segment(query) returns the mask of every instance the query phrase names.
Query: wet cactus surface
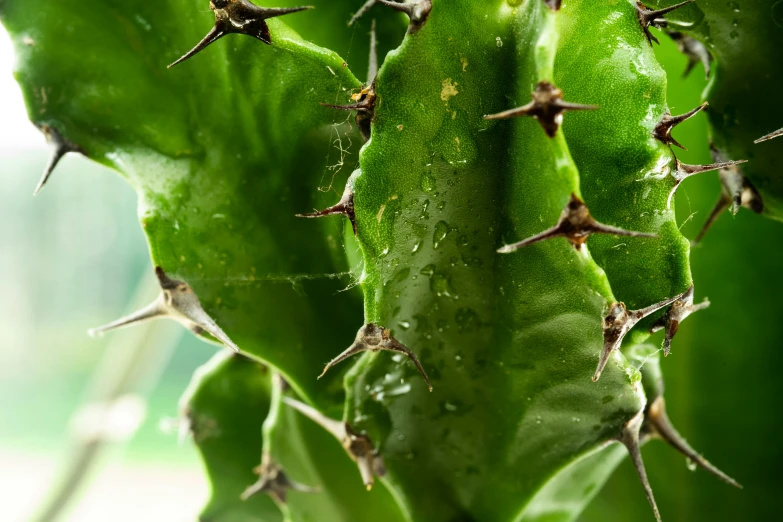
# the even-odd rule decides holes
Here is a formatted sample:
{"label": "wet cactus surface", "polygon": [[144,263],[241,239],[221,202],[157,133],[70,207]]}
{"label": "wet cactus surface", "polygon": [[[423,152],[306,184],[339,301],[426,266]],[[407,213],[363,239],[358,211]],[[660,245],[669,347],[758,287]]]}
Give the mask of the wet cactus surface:
{"label": "wet cactus surface", "polygon": [[[644,467],[641,445],[651,437],[662,440],[732,486],[740,486],[691,448],[667,418],[659,356],[668,355],[683,320],[710,305],[700,294],[689,264],[690,243],[675,220],[673,194],[691,175],[720,176],[724,189],[705,230],[725,210],[743,207],[778,218],[781,104],[750,118],[753,96],[740,76],[760,73],[782,89],[780,48],[770,49],[748,31],[724,35],[736,10],[708,0],[664,6],[634,2],[514,0],[319,1],[312,10],[288,1],[252,3],[248,0],[124,2],[49,0],[34,10],[19,0],[0,1],[0,18],[15,39],[21,83],[32,118],[57,149],[38,187],[68,182],[51,174],[66,153],[81,153],[118,171],[139,193],[139,219],[147,236],[162,295],[144,310],[92,331],[98,333],[159,317],[172,318],[225,349],[198,372],[181,405],[214,487],[203,521],[574,521],[626,454],[630,455],[655,518],[661,519]],[[714,70],[705,103],[674,114],[666,102],[666,77],[651,47],[667,33],[693,63]],[[677,159],[676,125],[705,110],[712,125],[714,164],[692,165]],[[741,7],[748,27],[781,40],[761,0]],[[749,71],[739,66],[735,45],[760,57],[766,68]],[[651,331],[666,330],[662,348],[645,343]],[[371,34],[346,27],[373,18]],[[65,58],[82,48],[82,64]],[[337,52],[360,57],[349,64]],[[378,58],[378,47],[395,49]]]}

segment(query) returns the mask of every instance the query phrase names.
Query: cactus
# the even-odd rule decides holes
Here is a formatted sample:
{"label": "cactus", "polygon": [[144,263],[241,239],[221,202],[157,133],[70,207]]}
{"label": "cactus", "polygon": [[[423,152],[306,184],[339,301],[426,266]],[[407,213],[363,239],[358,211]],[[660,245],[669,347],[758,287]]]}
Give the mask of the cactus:
{"label": "cactus", "polygon": [[[646,342],[651,332],[663,329],[665,356],[683,319],[710,304],[699,301],[689,265],[689,243],[674,220],[674,192],[689,176],[718,170],[725,189],[709,225],[724,208],[745,206],[779,219],[779,189],[774,170],[781,152],[765,133],[783,124],[779,105],[757,120],[748,116],[758,105],[742,75],[766,74],[769,89],[783,85],[769,39],[781,37],[761,0],[742,7],[743,24],[724,35],[735,9],[709,0],[651,7],[629,0],[493,0],[319,1],[314,12],[289,1],[212,0],[205,14],[206,1],[122,2],[49,0],[34,9],[20,0],[0,0],[0,18],[13,36],[20,63],[17,73],[32,119],[55,145],[55,154],[35,192],[45,185],[62,155],[77,152],[114,169],[134,187],[162,294],[149,307],[92,333],[160,317],[174,318],[206,340],[228,348],[198,372],[181,406],[214,488],[203,521],[574,521],[626,453],[630,455],[656,519],[661,520],[645,470],[640,445],[656,436],[732,486],[740,485],[689,447],[666,416],[658,348]],[[695,64],[714,70],[707,103],[673,116],[665,98],[666,79],[652,48],[663,30]],[[711,117],[716,163],[690,166],[676,158],[673,127],[703,110]],[[735,40],[767,66],[739,60]],[[400,45],[379,61],[375,51],[395,45]]]}

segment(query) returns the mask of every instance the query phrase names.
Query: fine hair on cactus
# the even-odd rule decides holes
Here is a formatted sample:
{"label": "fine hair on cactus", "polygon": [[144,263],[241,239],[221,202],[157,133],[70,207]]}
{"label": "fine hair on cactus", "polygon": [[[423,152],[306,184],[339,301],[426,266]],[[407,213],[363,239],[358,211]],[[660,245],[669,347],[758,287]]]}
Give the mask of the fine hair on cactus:
{"label": "fine hair on cactus", "polygon": [[[319,0],[308,6],[287,0],[40,0],[0,0],[0,20],[14,40],[19,81],[31,119],[55,149],[34,192],[42,197],[68,181],[56,169],[63,156],[76,153],[117,171],[136,190],[140,220],[159,289],[140,310],[89,331],[91,336],[124,336],[116,329],[171,318],[218,350],[197,372],[179,404],[185,434],[197,448],[213,491],[199,519],[205,522],[576,522],[619,465],[627,459],[639,479],[634,502],[649,504],[648,520],[686,520],[657,504],[654,491],[672,486],[645,468],[646,442],[657,438],[697,467],[734,488],[743,488],[715,454],[708,460],[686,440],[691,425],[675,427],[664,399],[664,373],[678,364],[678,340],[706,359],[711,347],[699,344],[694,312],[703,317],[726,304],[706,298],[692,251],[710,249],[711,228],[729,209],[750,219],[783,218],[783,3],[766,0],[724,1],[537,0]],[[659,59],[658,46],[679,50],[688,79],[707,80],[705,91],[691,89],[695,105],[675,108],[667,100],[669,79]],[[712,179],[713,211],[693,217],[701,231],[687,237],[675,208],[694,177]],[[710,151],[711,159],[692,164],[686,146]],[[682,395],[673,383],[667,393],[672,405]],[[680,132],[700,120],[700,132]],[[740,441],[723,454],[741,453]]]}

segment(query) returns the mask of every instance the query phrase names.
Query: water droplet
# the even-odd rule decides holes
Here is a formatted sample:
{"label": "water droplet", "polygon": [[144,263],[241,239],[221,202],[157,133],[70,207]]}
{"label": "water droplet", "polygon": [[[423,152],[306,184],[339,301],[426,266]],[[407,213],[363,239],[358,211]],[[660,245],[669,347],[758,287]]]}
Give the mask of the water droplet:
{"label": "water droplet", "polygon": [[420,272],[422,275],[431,276],[435,273],[435,265],[433,264],[429,264],[421,269]]}
{"label": "water droplet", "polygon": [[422,244],[422,241],[417,241],[414,245],[412,251],[413,254],[417,253],[420,248]]}
{"label": "water droplet", "polygon": [[467,308],[459,308],[455,314],[455,320],[460,331],[465,332],[475,331],[477,329],[481,326],[481,321],[477,313],[473,309]]}
{"label": "water droplet", "polygon": [[408,330],[410,327],[411,326],[409,321],[400,321],[398,324],[399,327],[404,330]]}
{"label": "water droplet", "polygon": [[690,458],[686,458],[686,466],[689,471],[693,472],[697,470],[697,465],[695,461],[694,461]]}
{"label": "water droplet", "polygon": [[444,221],[440,221],[435,225],[435,230],[433,236],[433,248],[438,249],[441,243],[446,237],[450,231],[449,225]]}
{"label": "water droplet", "polygon": [[498,48],[500,48],[504,45],[503,44],[501,37],[497,36],[499,37],[496,37],[496,44]]}
{"label": "water droplet", "polygon": [[428,171],[423,174],[421,178],[421,188],[423,191],[428,193],[433,191],[436,186],[436,182],[435,178],[432,173]]}

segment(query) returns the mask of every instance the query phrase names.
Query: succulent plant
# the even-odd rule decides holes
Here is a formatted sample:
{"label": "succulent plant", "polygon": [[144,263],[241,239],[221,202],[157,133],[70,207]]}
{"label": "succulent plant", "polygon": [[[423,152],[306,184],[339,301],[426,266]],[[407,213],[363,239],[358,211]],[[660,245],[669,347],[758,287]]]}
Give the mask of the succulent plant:
{"label": "succulent plant", "polygon": [[[675,190],[690,176],[717,170],[724,188],[708,225],[725,209],[744,207],[780,219],[779,144],[772,141],[783,124],[783,106],[748,79],[761,76],[770,94],[783,87],[781,4],[757,0],[737,4],[704,0],[655,7],[628,0],[417,0],[318,0],[314,12],[288,1],[211,0],[174,0],[146,1],[48,0],[33,7],[22,0],[1,0],[0,18],[14,38],[29,115],[57,148],[36,193],[65,153],[80,153],[119,172],[139,193],[139,214],[162,291],[152,306],[97,331],[160,317],[174,318],[207,340],[228,347],[199,371],[181,406],[214,488],[203,521],[572,521],[628,453],[656,518],[660,519],[639,447],[656,436],[729,484],[739,486],[690,447],[666,417],[660,360],[686,316],[710,304],[698,300],[689,265],[690,242],[681,234],[673,211]],[[652,49],[662,31],[711,76],[705,104],[673,116],[666,102],[666,77]],[[710,116],[715,164],[690,166],[676,158],[673,127],[704,109]],[[645,342],[659,328],[666,331],[662,349]],[[394,46],[400,44],[379,61],[375,50]]]}

